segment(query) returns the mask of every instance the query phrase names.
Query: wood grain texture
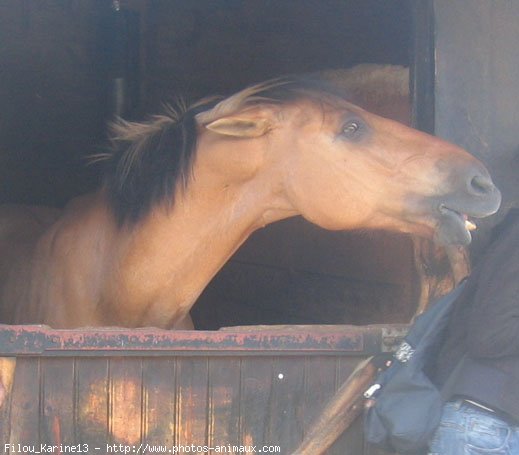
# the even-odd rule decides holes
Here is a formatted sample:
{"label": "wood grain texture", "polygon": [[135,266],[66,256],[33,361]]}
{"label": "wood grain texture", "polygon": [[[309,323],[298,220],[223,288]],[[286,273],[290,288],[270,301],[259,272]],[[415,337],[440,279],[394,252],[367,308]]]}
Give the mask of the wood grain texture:
{"label": "wood grain texture", "polygon": [[160,359],[158,358],[145,358],[143,364],[143,444],[160,445],[164,445],[173,446],[176,442],[175,438],[176,382],[176,364],[175,359],[171,358]]}
{"label": "wood grain texture", "polygon": [[21,358],[17,360],[17,364],[12,394],[10,421],[11,425],[9,439],[10,444],[39,445],[40,441],[40,430],[42,422],[41,403],[41,390],[40,359],[36,358]]}
{"label": "wood grain texture", "polygon": [[129,358],[121,357],[110,360],[110,366],[108,382],[109,390],[108,402],[110,443],[130,445],[136,445],[141,442],[142,430],[144,417],[142,412],[143,406],[142,381],[142,359],[138,358]]}
{"label": "wood grain texture", "polygon": [[83,443],[92,445],[97,443],[109,441],[109,415],[108,411],[109,403],[109,360],[105,358],[87,358],[76,360],[76,381],[75,385],[76,393],[77,421],[75,430],[78,443]]}
{"label": "wood grain texture", "polygon": [[177,359],[176,378],[176,395],[177,399],[176,406],[175,438],[178,445],[186,445],[190,444],[201,445],[207,445],[208,413],[208,359],[203,357],[185,357]]}
{"label": "wood grain texture", "polygon": [[71,445],[75,443],[75,427],[76,421],[75,416],[76,412],[75,403],[75,389],[74,385],[75,377],[75,363],[73,360],[64,358],[48,358],[41,361],[41,381],[42,385],[41,392],[42,407],[41,424],[41,441],[46,444],[53,445],[58,445],[62,444]]}
{"label": "wood grain texture", "polygon": [[241,359],[237,358],[221,357],[209,358],[208,391],[208,420],[207,424],[208,442],[209,446],[232,444],[240,445],[240,417],[241,383]]}
{"label": "wood grain texture", "polygon": [[[176,445],[206,445],[212,447],[239,445],[279,445],[283,454],[291,453],[314,429],[313,423],[340,386],[348,377],[363,356],[321,355],[284,356],[272,353],[268,355],[177,356],[145,357],[130,356],[78,358],[68,356],[47,358],[29,357],[19,359],[12,394],[4,412],[8,420],[2,423],[3,443],[43,444],[87,444],[104,449],[106,444],[171,446]],[[360,419],[324,454],[330,455],[371,453],[364,446]]]}

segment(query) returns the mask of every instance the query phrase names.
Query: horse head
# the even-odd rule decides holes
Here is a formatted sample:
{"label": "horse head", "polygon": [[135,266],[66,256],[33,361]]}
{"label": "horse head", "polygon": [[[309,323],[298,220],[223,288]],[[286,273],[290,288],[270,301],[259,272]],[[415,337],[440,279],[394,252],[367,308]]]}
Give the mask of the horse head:
{"label": "horse head", "polygon": [[[497,211],[502,198],[483,164],[460,147],[388,119],[370,113],[350,103],[331,89],[296,80],[282,80],[253,87],[224,100],[196,117],[203,130],[202,135],[211,135],[213,143],[220,141],[231,160],[237,161],[232,151],[237,149],[245,162],[249,150],[255,176],[265,174],[264,183],[276,189],[278,204],[286,213],[297,214],[322,227],[333,230],[384,229],[409,233],[433,238],[441,244],[469,244],[475,224],[467,218],[487,217]],[[226,169],[233,170],[230,162]]]}

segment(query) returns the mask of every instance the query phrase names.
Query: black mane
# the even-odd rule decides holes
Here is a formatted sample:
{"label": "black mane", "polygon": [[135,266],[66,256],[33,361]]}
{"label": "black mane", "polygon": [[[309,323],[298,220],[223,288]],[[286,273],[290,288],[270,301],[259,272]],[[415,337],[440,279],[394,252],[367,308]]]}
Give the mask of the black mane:
{"label": "black mane", "polygon": [[[175,190],[180,182],[184,188],[189,180],[197,146],[197,127],[195,116],[200,109],[187,109],[178,112],[168,109],[164,115],[154,117],[146,123],[133,123],[120,121],[112,126],[111,150],[107,159],[104,178],[104,186],[107,192],[112,209],[119,225],[135,223],[146,216],[155,205],[164,202],[173,205]],[[211,106],[204,106],[205,110]]]}

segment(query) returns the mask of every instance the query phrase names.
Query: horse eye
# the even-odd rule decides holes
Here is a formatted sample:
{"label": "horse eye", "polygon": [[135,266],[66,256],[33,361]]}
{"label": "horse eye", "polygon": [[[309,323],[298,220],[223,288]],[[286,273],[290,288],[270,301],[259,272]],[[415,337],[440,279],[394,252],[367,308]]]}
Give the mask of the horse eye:
{"label": "horse eye", "polygon": [[342,132],[343,135],[348,138],[353,138],[359,131],[361,127],[360,128],[360,123],[356,121],[350,121],[343,127]]}

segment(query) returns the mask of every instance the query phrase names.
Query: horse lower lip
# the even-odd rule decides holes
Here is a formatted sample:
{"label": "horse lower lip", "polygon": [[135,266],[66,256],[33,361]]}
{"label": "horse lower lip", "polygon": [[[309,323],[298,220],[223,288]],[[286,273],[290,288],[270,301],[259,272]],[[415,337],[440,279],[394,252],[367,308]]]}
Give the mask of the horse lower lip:
{"label": "horse lower lip", "polygon": [[437,227],[437,231],[435,235],[440,244],[449,244],[466,245],[470,243],[471,239],[470,231],[473,230],[472,223],[468,221],[467,216],[455,210],[444,206],[439,206],[439,223]]}
{"label": "horse lower lip", "polygon": [[467,231],[473,231],[477,229],[477,225],[473,221],[469,220],[466,214],[450,208],[446,206],[442,205],[438,208],[443,217],[448,217],[458,219]]}
{"label": "horse lower lip", "polygon": [[456,210],[455,210],[443,205],[442,204],[439,208],[440,212],[442,215],[447,216],[455,216],[460,218],[463,223],[465,228],[469,231],[473,231],[473,230],[477,229],[477,225],[470,220],[469,220],[467,215],[463,213],[461,213]]}

